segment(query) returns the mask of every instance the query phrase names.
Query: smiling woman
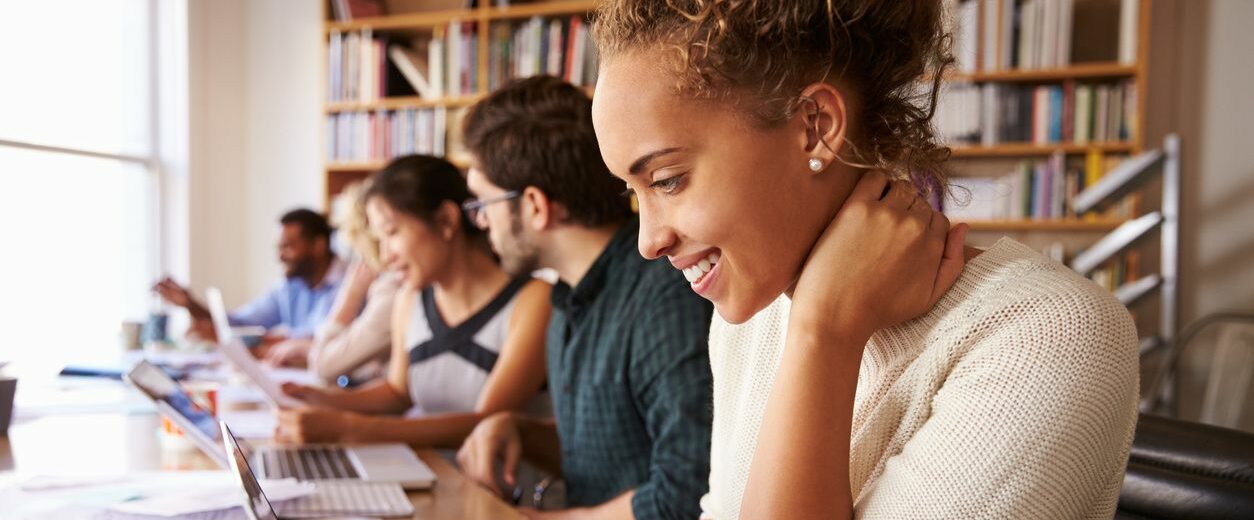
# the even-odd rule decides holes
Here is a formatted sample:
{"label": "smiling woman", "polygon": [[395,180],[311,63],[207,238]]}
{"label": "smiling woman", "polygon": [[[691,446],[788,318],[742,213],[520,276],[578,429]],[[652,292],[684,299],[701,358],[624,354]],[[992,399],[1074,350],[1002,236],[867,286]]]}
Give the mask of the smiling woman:
{"label": "smiling woman", "polygon": [[285,410],[280,417],[281,436],[301,442],[340,441],[399,442],[444,447],[457,447],[484,416],[505,411],[547,415],[547,395],[540,391],[544,381],[544,328],[550,313],[548,285],[525,276],[513,278],[501,269],[487,247],[482,230],[471,223],[460,207],[471,198],[465,182],[457,168],[441,158],[412,155],[395,159],[372,178],[370,186],[362,195],[369,224],[380,245],[381,264],[403,280],[393,305],[391,355],[385,379],[348,390],[328,390],[296,385],[284,387],[291,395],[324,409]]}
{"label": "smiling woman", "polygon": [[594,31],[603,57],[592,114],[605,163],[638,196],[641,255],[667,258],[718,311],[710,332],[715,404],[709,493],[700,505],[712,518],[902,518],[1109,517],[1113,511],[1135,418],[1137,386],[1135,331],[1125,308],[1093,284],[1016,242],[1004,239],[986,252],[962,247],[966,226],[953,227],[927,204],[911,179],[944,189],[946,148],[937,144],[930,125],[935,96],[917,94],[917,77],[941,73],[948,61],[939,0],[821,0],[609,0],[600,6]]}

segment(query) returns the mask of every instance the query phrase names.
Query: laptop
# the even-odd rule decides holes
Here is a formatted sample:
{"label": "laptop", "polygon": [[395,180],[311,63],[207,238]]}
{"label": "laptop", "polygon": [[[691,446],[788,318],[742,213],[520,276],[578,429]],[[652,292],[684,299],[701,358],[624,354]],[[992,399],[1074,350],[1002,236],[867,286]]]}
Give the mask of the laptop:
{"label": "laptop", "polygon": [[220,432],[232,471],[237,477],[246,494],[246,500],[243,506],[246,513],[252,520],[279,520],[287,518],[314,518],[343,515],[357,515],[379,517],[408,517],[414,514],[413,506],[399,485],[387,483],[352,481],[324,482],[315,483],[315,493],[280,503],[278,512],[265,495],[249,463],[248,459],[225,422],[219,422]]}
{"label": "laptop", "polygon": [[[408,446],[398,443],[383,444],[341,445],[264,446],[251,450],[252,466],[258,468],[258,473],[267,479],[294,478],[305,481],[347,480],[398,483],[406,489],[430,489],[437,480],[433,471],[420,460]],[[160,413],[175,423],[198,448],[223,468],[229,468],[228,454],[223,451],[221,432],[216,419],[209,411],[198,405],[180,385],[151,363],[142,360],[126,375],[126,380],[153,401]]]}
{"label": "laptop", "polygon": [[206,289],[206,301],[218,343],[225,343],[233,340],[234,336],[221,292],[217,287],[210,287]]}

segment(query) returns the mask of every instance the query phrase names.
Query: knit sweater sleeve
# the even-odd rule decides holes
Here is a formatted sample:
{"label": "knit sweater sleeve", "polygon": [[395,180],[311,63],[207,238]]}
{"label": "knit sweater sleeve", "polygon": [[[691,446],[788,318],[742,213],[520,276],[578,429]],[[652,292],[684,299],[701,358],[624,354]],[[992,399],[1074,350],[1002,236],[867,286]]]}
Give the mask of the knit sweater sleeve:
{"label": "knit sweater sleeve", "polygon": [[1138,382],[1135,329],[1125,308],[1094,284],[1051,279],[1058,273],[1044,272],[1016,280],[1014,288],[1032,287],[1019,295],[1003,293],[964,324],[966,331],[948,346],[957,351],[933,368],[938,387],[916,396],[931,403],[921,403],[929,415],[914,431],[894,433],[909,437],[898,452],[888,457],[855,499],[859,518],[1111,518],[1135,423]]}

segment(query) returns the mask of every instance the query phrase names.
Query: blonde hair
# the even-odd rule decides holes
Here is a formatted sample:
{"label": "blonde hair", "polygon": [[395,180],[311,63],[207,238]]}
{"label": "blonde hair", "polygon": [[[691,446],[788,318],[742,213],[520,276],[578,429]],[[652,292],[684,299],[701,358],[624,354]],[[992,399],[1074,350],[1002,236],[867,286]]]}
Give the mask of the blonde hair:
{"label": "blonde hair", "polygon": [[[941,0],[604,0],[597,10],[593,33],[604,61],[626,52],[643,49],[668,50],[674,60],[677,91],[695,98],[747,102],[746,108],[758,125],[775,126],[793,117],[802,103],[799,94],[807,84],[831,80],[850,88],[858,95],[861,107],[848,141],[852,157],[844,162],[882,169],[897,178],[926,177],[943,189],[947,176],[942,164],[949,158],[949,149],[938,143],[931,123],[942,71],[954,61],[948,51],[950,37],[943,32]],[[925,88],[920,88],[926,73],[932,75]]]}
{"label": "blonde hair", "polygon": [[365,179],[347,184],[336,198],[332,210],[332,220],[334,224],[347,240],[356,254],[373,268],[377,269],[381,267],[381,262],[379,254],[379,242],[370,230],[366,213],[364,195],[371,185],[371,179]]}

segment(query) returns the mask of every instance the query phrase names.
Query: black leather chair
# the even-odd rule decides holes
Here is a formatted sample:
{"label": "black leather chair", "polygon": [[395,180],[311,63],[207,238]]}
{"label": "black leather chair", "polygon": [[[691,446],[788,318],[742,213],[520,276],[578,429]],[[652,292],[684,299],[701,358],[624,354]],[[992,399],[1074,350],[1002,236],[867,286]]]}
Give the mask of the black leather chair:
{"label": "black leather chair", "polygon": [[1219,427],[1142,414],[1139,419],[1116,514],[1116,519],[1254,519],[1254,434]]}

